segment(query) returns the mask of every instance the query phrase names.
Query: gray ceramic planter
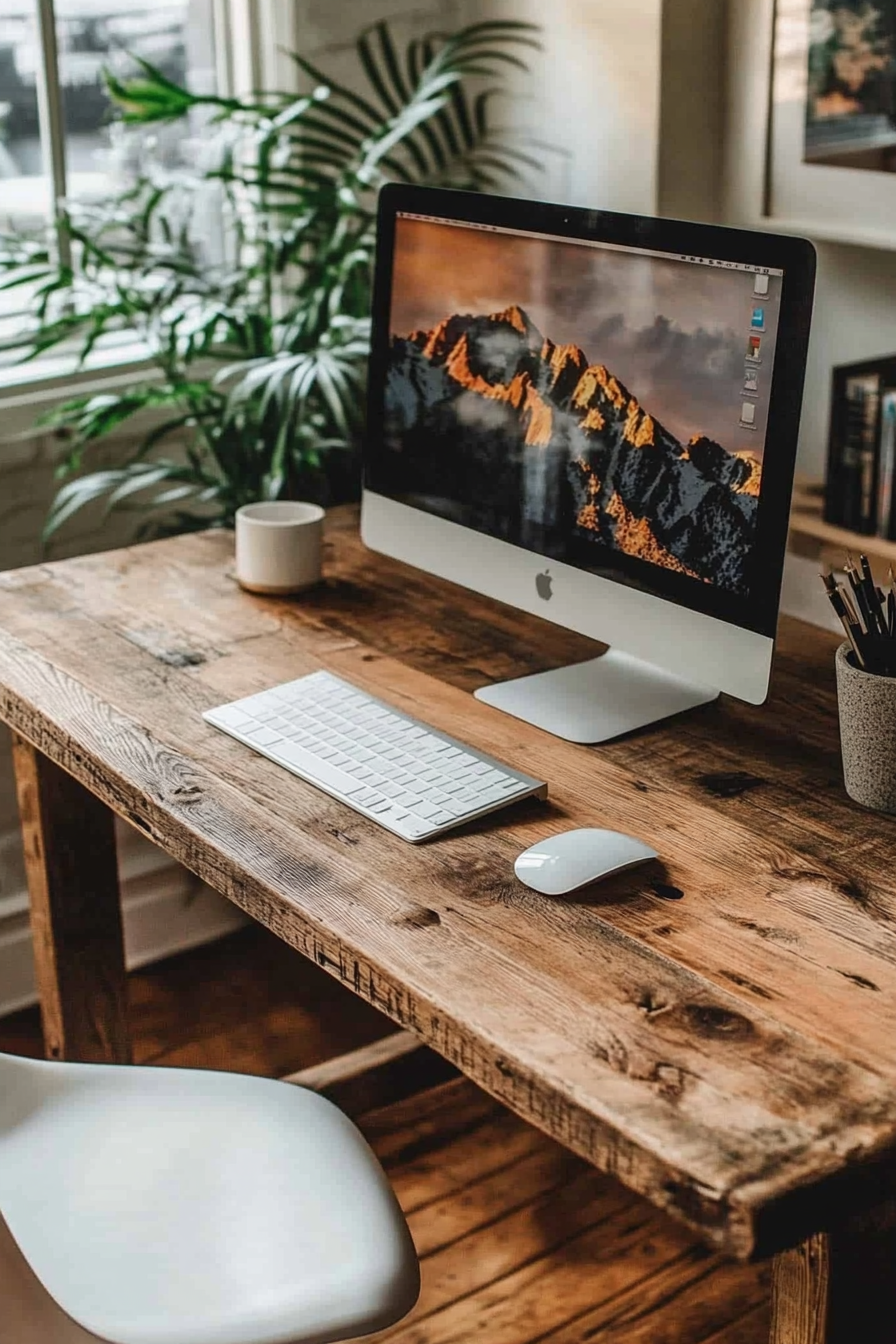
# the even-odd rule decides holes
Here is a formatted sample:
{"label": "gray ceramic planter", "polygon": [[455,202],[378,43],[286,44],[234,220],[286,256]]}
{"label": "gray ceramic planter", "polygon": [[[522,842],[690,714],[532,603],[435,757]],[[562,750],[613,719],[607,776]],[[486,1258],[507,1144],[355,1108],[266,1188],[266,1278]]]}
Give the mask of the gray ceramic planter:
{"label": "gray ceramic planter", "polygon": [[836,666],[841,746],[845,786],[850,797],[864,806],[889,813],[896,813],[896,677],[886,677],[869,673],[853,665],[847,656],[850,651],[848,643],[843,643],[836,652]]}

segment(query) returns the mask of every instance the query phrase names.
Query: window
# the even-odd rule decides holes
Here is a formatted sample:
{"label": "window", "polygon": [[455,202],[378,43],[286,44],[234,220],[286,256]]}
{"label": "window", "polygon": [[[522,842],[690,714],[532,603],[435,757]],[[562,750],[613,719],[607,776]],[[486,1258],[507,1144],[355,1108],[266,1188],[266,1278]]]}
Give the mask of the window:
{"label": "window", "polygon": [[[133,56],[145,58],[171,78],[201,92],[229,90],[230,33],[239,32],[238,65],[247,58],[243,38],[279,41],[281,35],[261,31],[255,0],[0,0],[0,228],[31,231],[54,218],[60,200],[100,201],[125,188],[148,159],[171,170],[188,161],[201,142],[201,125],[185,136],[183,124],[146,128],[126,127],[112,119],[101,76],[105,67],[119,76],[134,72]],[[29,306],[26,291],[0,292],[0,344],[20,328]],[[0,395],[14,385],[58,374],[58,359],[24,370],[4,366],[0,353]],[[135,356],[122,347],[120,358]],[[260,54],[252,50],[253,64]]]}
{"label": "window", "polygon": [[48,217],[58,196],[101,199],[111,186],[121,187],[148,150],[173,163],[181,150],[180,136],[167,131],[137,136],[111,121],[102,79],[104,66],[119,74],[131,71],[130,53],[155,63],[168,76],[205,92],[215,86],[214,0],[0,0],[0,218],[28,226]]}

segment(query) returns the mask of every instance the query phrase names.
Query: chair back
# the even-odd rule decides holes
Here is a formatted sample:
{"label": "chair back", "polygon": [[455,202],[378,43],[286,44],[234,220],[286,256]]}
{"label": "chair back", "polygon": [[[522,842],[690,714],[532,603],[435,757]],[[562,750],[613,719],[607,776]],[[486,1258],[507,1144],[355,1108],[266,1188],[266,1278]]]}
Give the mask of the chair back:
{"label": "chair back", "polygon": [[2,1208],[4,1157],[4,1138],[11,1140],[14,1131],[26,1120],[35,1116],[37,1111],[45,1104],[87,1084],[90,1076],[90,1069],[82,1065],[51,1062],[0,1053],[0,1212]]}
{"label": "chair back", "polygon": [[32,1271],[0,1215],[0,1344],[100,1344],[99,1337],[85,1330],[64,1313],[47,1292]]}
{"label": "chair back", "polygon": [[98,1337],[80,1327],[66,1315],[46,1291],[31,1269],[13,1238],[2,1215],[4,1187],[9,1192],[15,1179],[14,1163],[10,1159],[11,1137],[41,1105],[44,1099],[72,1080],[70,1068],[0,1053],[0,1344],[99,1344]]}
{"label": "chair back", "polygon": [[[419,1267],[408,1227],[383,1172],[358,1130],[333,1105],[312,1091],[260,1078],[206,1071],[47,1062],[0,1055],[0,1246],[9,1287],[0,1276],[0,1344],[94,1344],[94,1337],[123,1344],[221,1344],[348,1339],[390,1326],[411,1308],[419,1290]],[[38,1306],[34,1278],[59,1307]],[[63,1334],[67,1312],[83,1326]],[[22,1321],[14,1329],[7,1325],[16,1309]]]}

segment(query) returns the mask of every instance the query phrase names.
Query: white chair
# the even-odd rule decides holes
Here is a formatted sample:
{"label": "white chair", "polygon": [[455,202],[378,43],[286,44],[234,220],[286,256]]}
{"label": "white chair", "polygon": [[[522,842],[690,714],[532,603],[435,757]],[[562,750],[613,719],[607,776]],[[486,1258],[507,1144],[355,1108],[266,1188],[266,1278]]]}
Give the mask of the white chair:
{"label": "white chair", "polygon": [[419,1265],[404,1217],[374,1155],[352,1123],[331,1103],[309,1090],[263,1079],[204,1071],[50,1063],[0,1055],[0,1344],[265,1344],[328,1344],[387,1327],[411,1309],[419,1292]]}

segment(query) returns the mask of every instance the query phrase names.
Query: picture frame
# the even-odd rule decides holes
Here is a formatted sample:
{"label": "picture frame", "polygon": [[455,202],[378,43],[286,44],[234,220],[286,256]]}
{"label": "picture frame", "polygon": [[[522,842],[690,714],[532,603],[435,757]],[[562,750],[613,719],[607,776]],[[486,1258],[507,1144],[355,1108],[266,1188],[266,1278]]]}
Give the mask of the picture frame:
{"label": "picture frame", "polygon": [[751,5],[734,5],[729,33],[729,64],[732,74],[729,95],[726,200],[729,216],[754,227],[878,249],[896,250],[896,171],[878,171],[826,161],[824,152],[806,157],[809,81],[810,17],[819,0],[751,0]]}

